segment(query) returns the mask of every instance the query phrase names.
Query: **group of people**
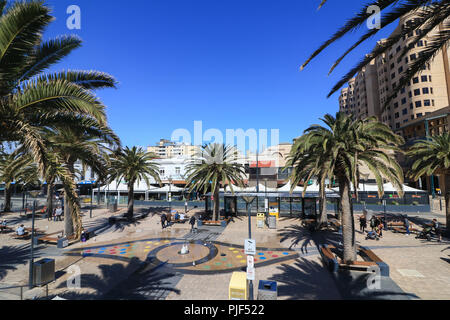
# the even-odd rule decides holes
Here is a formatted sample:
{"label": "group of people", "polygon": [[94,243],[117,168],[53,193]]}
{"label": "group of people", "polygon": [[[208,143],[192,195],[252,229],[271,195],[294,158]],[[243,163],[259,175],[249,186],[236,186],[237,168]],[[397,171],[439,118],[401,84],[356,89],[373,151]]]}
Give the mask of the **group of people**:
{"label": "group of people", "polygon": [[[161,223],[162,229],[164,229],[171,226],[172,224],[172,213],[163,213],[161,216]],[[174,221],[185,221],[186,217],[182,212],[181,214],[176,211],[174,211]],[[196,220],[195,216],[193,216],[189,219],[189,223],[191,226],[191,230],[193,230],[196,222]]]}
{"label": "group of people", "polygon": [[48,221],[62,221],[63,211],[62,207],[60,205],[53,210],[52,214],[48,214],[47,217],[48,217]]}
{"label": "group of people", "polygon": [[[383,234],[383,229],[387,228],[386,222],[384,217],[382,218],[381,218],[374,215],[370,218],[370,225],[371,231],[367,233],[369,238],[375,238],[377,239],[382,238]],[[360,225],[360,232],[365,233],[367,226],[367,211],[364,210],[364,212],[362,216],[361,215],[359,219]]]}

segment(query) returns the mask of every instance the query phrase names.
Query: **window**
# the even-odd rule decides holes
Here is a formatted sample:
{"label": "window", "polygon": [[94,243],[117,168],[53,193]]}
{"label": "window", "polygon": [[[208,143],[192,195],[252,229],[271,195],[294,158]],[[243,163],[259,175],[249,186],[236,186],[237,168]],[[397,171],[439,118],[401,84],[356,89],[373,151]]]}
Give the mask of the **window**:
{"label": "window", "polygon": [[417,119],[418,118],[422,117],[422,113],[418,113],[417,115]]}
{"label": "window", "polygon": [[414,92],[414,96],[416,96],[420,95],[420,89],[415,89]]}
{"label": "window", "polygon": [[419,79],[420,78],[416,77],[414,78],[413,79],[413,84],[415,84],[419,83]]}
{"label": "window", "polygon": [[430,87],[430,93],[433,94],[433,89],[434,88]]}
{"label": "window", "polygon": [[181,168],[180,167],[176,167],[175,170],[176,175],[180,175],[181,171]]}
{"label": "window", "polygon": [[431,101],[429,100],[424,100],[424,106],[431,106]]}
{"label": "window", "polygon": [[395,119],[399,118],[399,116],[400,116],[398,112],[396,113],[395,114]]}
{"label": "window", "polygon": [[397,101],[395,104],[394,102],[394,109],[398,108],[399,105]]}
{"label": "window", "polygon": [[432,76],[430,74],[429,78],[429,82],[432,82]]}
{"label": "window", "polygon": [[410,60],[412,61],[416,59],[417,57],[417,55],[416,54],[412,54],[411,56],[410,54]]}
{"label": "window", "polygon": [[402,114],[405,115],[409,112],[408,111],[406,108],[402,110]]}
{"label": "window", "polygon": [[395,77],[395,72],[391,74],[391,79],[394,79]]}
{"label": "window", "polygon": [[412,97],[412,93],[413,92],[409,91],[409,94],[408,94],[410,98]]}
{"label": "window", "polygon": [[403,67],[401,67],[398,69],[398,73],[401,74],[403,71]]}
{"label": "window", "polygon": [[415,104],[416,108],[418,108],[422,107],[422,102],[420,101],[416,101]]}
{"label": "window", "polygon": [[398,53],[401,49],[401,46],[400,46],[396,48],[396,52]]}
{"label": "window", "polygon": [[406,89],[404,88],[401,89],[401,94],[404,94],[406,91]]}
{"label": "window", "polygon": [[414,103],[410,103],[410,109],[412,110],[414,105],[412,104]]}
{"label": "window", "polygon": [[429,88],[425,87],[422,89],[422,93],[425,94],[429,94]]}
{"label": "window", "polygon": [[428,80],[428,76],[421,76],[421,81],[423,82],[427,82]]}
{"label": "window", "polygon": [[424,45],[422,40],[421,40],[419,41],[418,41],[417,45],[418,47],[422,47]]}
{"label": "window", "polygon": [[405,58],[405,63],[407,64],[409,61],[408,57]]}
{"label": "window", "polygon": [[402,105],[406,104],[407,100],[408,99],[404,98],[401,100]]}

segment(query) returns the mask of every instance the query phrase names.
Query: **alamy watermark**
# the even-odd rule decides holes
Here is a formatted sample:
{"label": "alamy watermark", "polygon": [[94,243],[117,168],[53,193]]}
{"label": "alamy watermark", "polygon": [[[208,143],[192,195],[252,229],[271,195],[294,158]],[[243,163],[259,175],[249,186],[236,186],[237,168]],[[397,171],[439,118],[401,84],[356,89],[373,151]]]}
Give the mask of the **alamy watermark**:
{"label": "alamy watermark", "polygon": [[81,28],[81,10],[79,6],[77,5],[71,5],[67,8],[66,12],[69,16],[66,21],[66,25],[69,30],[80,30]]}
{"label": "alamy watermark", "polygon": [[375,5],[372,5],[367,8],[367,14],[371,14],[371,15],[367,20],[367,25],[368,29],[372,30],[373,29],[381,29],[381,10],[379,6]]}
{"label": "alamy watermark", "polygon": [[[232,147],[242,152],[249,151],[252,153],[260,152],[265,150],[270,147],[272,150],[271,154],[276,154],[276,150],[280,143],[280,129],[256,129],[252,128],[245,130],[241,128],[239,129],[226,129],[225,132],[215,128],[204,130],[202,121],[194,121],[193,135],[187,128],[182,128],[174,130],[171,136],[171,142],[188,145],[203,146],[210,144],[224,145]],[[221,161],[221,155],[217,154],[215,158],[215,162]],[[274,160],[276,161],[276,156]]]}

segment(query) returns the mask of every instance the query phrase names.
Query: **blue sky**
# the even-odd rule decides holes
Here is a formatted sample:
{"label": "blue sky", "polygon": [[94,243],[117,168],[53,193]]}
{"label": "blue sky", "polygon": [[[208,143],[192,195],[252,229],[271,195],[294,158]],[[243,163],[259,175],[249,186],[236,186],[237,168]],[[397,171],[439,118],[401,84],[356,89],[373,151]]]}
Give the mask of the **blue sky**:
{"label": "blue sky", "polygon": [[[146,146],[155,144],[161,138],[170,138],[174,129],[183,128],[193,132],[194,120],[203,121],[203,129],[216,128],[225,133],[225,129],[280,129],[280,141],[291,141],[326,113],[336,113],[338,109],[337,94],[327,99],[327,94],[334,84],[367,52],[374,46],[377,39],[387,35],[392,28],[363,45],[346,59],[331,76],[326,76],[334,60],[356,39],[359,32],[345,38],[329,48],[300,73],[299,67],[310,54],[362,6],[361,0],[329,0],[327,5],[317,12],[319,0],[142,0],[128,2],[105,0],[47,0],[57,20],[47,29],[44,39],[64,34],[78,34],[83,40],[83,46],[57,65],[55,69],[94,69],[112,74],[119,82],[118,90],[108,89],[97,93],[107,107],[110,124],[126,145]],[[81,30],[70,30],[66,27],[67,7],[74,4],[81,8]]]}

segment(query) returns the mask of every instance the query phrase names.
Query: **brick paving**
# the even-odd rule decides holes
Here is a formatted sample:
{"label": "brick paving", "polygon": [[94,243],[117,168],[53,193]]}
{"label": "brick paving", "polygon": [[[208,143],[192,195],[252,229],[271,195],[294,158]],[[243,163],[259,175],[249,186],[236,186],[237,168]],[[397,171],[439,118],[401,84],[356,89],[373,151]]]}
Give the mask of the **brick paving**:
{"label": "brick paving", "polygon": [[[66,282],[70,275],[66,272],[69,266],[76,264],[82,272],[82,290],[72,291],[72,298],[95,299],[101,296],[116,299],[124,298],[123,294],[132,299],[185,300],[228,300],[228,287],[232,272],[209,274],[182,273],[168,265],[163,265],[154,271],[142,264],[148,253],[143,250],[135,252],[134,258],[114,260],[100,257],[60,256],[60,252],[52,247],[43,246],[42,256],[52,257],[56,258],[57,270],[63,270],[58,275],[57,281],[49,286],[51,295],[67,293]],[[339,299],[346,298],[339,290],[332,276],[323,266],[316,248],[315,239],[300,226],[300,220],[283,218],[278,220],[278,230],[260,229],[256,228],[256,219],[252,217],[252,238],[257,241],[257,246],[267,248],[291,249],[297,251],[299,258],[261,267],[257,266],[255,288],[259,280],[273,280],[279,283],[279,300],[319,299]],[[446,239],[441,243],[425,241],[386,231],[380,241],[365,240],[363,234],[357,233],[357,240],[359,244],[369,247],[390,266],[392,280],[404,291],[416,295],[422,299],[450,299],[450,242]],[[133,224],[117,225],[106,228],[87,243],[71,246],[70,250],[140,241],[158,238],[216,241],[241,247],[248,236],[248,221],[246,217],[235,218],[225,229],[220,227],[202,227],[198,233],[191,233],[189,224],[181,224],[162,230],[159,220],[159,215],[154,213],[143,220]],[[16,270],[10,270],[0,282],[0,287],[7,285],[26,284],[28,277],[28,266],[26,262],[15,265]],[[100,211],[94,214],[94,220],[89,222],[93,225],[103,225],[110,215]],[[0,290],[0,299],[18,298],[18,292],[4,291]],[[21,243],[8,240],[8,246],[16,246]],[[59,228],[58,223],[51,223],[53,228]],[[45,227],[47,221],[38,221]],[[35,294],[42,295],[42,290]]]}

